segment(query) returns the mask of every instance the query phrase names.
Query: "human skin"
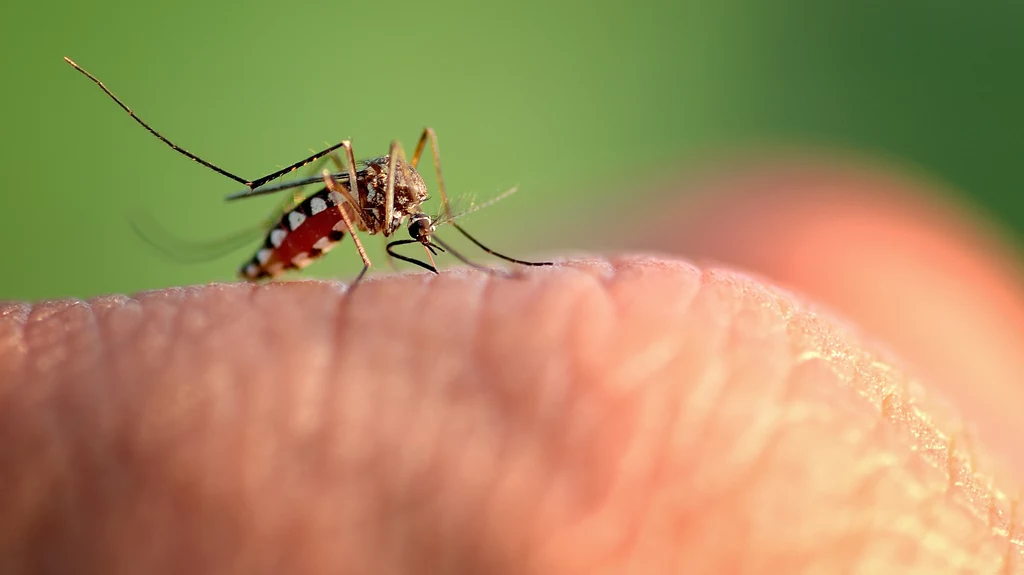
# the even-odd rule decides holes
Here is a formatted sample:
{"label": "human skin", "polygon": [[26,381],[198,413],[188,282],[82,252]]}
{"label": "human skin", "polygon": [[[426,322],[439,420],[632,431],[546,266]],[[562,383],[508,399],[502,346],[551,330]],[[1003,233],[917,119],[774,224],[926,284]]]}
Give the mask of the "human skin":
{"label": "human skin", "polygon": [[[0,573],[517,573],[1016,572],[1024,567],[1024,528],[1015,485],[1024,465],[1024,423],[1013,417],[1024,393],[1013,381],[1024,308],[1010,259],[974,228],[915,194],[910,184],[836,168],[769,169],[702,183],[712,201],[689,203],[688,224],[636,240],[650,246],[733,262],[756,274],[658,256],[619,256],[569,260],[510,279],[459,271],[371,278],[350,296],[333,281],[211,286],[0,308]],[[877,281],[911,295],[897,308]],[[884,253],[863,246],[894,233]],[[942,327],[921,330],[922,316]],[[773,209],[747,209],[760,198]],[[884,265],[898,251],[907,259]]]}

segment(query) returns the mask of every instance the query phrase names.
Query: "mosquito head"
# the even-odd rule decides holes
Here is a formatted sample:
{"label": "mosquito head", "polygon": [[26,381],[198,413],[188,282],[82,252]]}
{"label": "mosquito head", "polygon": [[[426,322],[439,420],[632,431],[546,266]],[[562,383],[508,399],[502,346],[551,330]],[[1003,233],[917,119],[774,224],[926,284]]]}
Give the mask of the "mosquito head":
{"label": "mosquito head", "polygon": [[418,212],[411,215],[409,219],[408,230],[411,238],[416,241],[429,247],[432,234],[435,228],[430,216],[422,212]]}

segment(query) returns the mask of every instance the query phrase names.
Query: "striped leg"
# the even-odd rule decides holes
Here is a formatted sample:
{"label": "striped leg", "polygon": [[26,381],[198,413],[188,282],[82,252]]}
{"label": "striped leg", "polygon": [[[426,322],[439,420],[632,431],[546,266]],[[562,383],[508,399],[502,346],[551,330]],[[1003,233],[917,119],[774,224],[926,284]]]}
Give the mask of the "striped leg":
{"label": "striped leg", "polygon": [[421,135],[413,154],[410,164],[415,170],[427,143],[429,139],[433,155],[434,163],[437,179],[445,216],[448,220],[454,220],[447,194],[443,178],[439,152],[439,148],[436,135],[432,128],[426,127]]}
{"label": "striped leg", "polygon": [[[340,201],[337,208],[351,236],[364,265],[362,269],[349,287],[350,292],[355,288],[372,265],[357,234],[355,225],[344,205]],[[358,214],[358,204],[351,200],[352,195],[344,184],[335,180],[333,176],[328,170],[324,170],[322,174],[325,185],[330,192],[335,192],[341,195]],[[350,144],[346,141],[344,146],[349,159],[350,182],[357,182],[355,175],[354,162]]]}

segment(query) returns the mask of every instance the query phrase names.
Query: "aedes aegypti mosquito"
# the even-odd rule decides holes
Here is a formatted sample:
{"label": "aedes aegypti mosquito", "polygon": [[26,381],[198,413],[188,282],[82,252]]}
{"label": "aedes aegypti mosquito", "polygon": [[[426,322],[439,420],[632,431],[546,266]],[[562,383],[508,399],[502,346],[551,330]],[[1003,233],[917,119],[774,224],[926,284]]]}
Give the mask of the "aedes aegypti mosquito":
{"label": "aedes aegypti mosquito", "polygon": [[[527,266],[550,266],[553,262],[530,262],[509,257],[490,249],[476,239],[454,220],[466,213],[456,214],[452,211],[444,185],[436,136],[431,128],[424,129],[411,159],[407,162],[401,143],[392,141],[388,155],[364,161],[357,170],[351,142],[345,140],[282,169],[253,180],[246,180],[197,156],[173,143],[142,120],[98,79],[65,56],[65,61],[97,85],[139,124],[161,141],[179,153],[204,166],[245,186],[245,190],[228,195],[225,200],[231,201],[290,190],[294,193],[261,229],[266,235],[265,242],[252,258],[241,267],[240,277],[252,281],[275,277],[289,270],[302,268],[327,252],[348,233],[363,262],[363,267],[352,283],[354,288],[372,265],[355,230],[391,237],[408,218],[407,229],[411,239],[389,241],[385,249],[390,256],[437,273],[432,255],[446,251],[469,266],[486,271],[494,271],[471,262],[433,234],[437,225],[450,224],[483,251],[510,262]],[[427,189],[416,168],[428,141],[432,150],[443,212],[440,216],[433,218],[422,211],[421,204],[427,200]],[[314,168],[329,158],[338,170],[335,174],[324,168],[320,174],[270,186],[265,185],[308,164]],[[425,250],[430,263],[395,253],[394,247],[418,242]],[[306,197],[299,195],[299,189],[310,184],[323,184],[321,188]],[[344,149],[344,163],[335,152]]]}

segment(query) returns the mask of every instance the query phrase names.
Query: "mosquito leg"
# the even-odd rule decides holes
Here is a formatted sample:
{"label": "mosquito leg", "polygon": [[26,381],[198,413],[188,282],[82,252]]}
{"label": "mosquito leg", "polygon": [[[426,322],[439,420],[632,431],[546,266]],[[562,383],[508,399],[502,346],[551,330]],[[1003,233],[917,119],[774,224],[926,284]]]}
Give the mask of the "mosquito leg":
{"label": "mosquito leg", "polygon": [[[484,251],[499,258],[510,262],[528,266],[551,266],[553,262],[530,262],[509,257],[488,248],[472,236],[454,220],[443,179],[439,150],[436,135],[432,128],[426,127],[423,132],[414,151],[410,165],[415,169],[428,141],[432,150],[439,189],[446,218],[457,230],[478,247]],[[469,263],[464,258],[460,257],[464,262]]]}
{"label": "mosquito leg", "polygon": [[394,206],[394,189],[396,169],[398,159],[400,156],[404,163],[405,157],[404,152],[399,142],[396,140],[391,143],[389,151],[389,162],[385,190],[385,208],[383,221],[384,225],[384,232],[385,236],[389,235],[393,216]]}
{"label": "mosquito leg", "polygon": [[93,82],[134,120],[159,140],[179,153],[200,164],[220,174],[245,185],[251,191],[295,170],[305,166],[344,146],[348,141],[344,141],[320,151],[289,166],[251,181],[241,177],[218,166],[200,157],[177,145],[158,132],[138,116],[123,102],[110,91],[101,81],[69,58],[64,57],[65,61]]}
{"label": "mosquito leg", "polygon": [[423,132],[414,151],[410,164],[415,169],[418,164],[423,151],[428,140],[431,146],[440,194],[446,218],[449,220],[454,220],[443,179],[439,150],[436,134],[432,128],[426,127]]}
{"label": "mosquito leg", "polygon": [[350,296],[352,292],[361,281],[369,268],[369,264],[365,264],[361,270],[350,284],[348,290]]}
{"label": "mosquito leg", "polygon": [[341,158],[335,151],[327,156],[339,172],[344,171],[345,167]]}
{"label": "mosquito leg", "polygon": [[337,161],[336,153],[332,152],[326,156],[322,157],[310,164],[303,178],[307,178],[321,172],[324,164],[329,160]]}
{"label": "mosquito leg", "polygon": [[[351,236],[364,265],[354,282],[350,286],[350,290],[354,288],[363,277],[368,269],[371,267],[371,263],[361,242],[356,232],[355,225],[343,204],[339,203],[337,208]],[[350,196],[344,184],[336,181],[333,176],[329,171],[325,170],[322,173],[325,185],[330,192],[336,192],[342,195],[343,197]],[[351,148],[346,148],[349,154],[351,154]],[[356,206],[356,204],[347,204],[350,206]]]}
{"label": "mosquito leg", "polygon": [[[290,211],[296,206],[301,203],[304,199],[301,188],[297,188],[292,191],[290,197],[282,201],[277,208],[268,219],[266,225],[268,227],[277,223],[277,219]],[[324,163],[330,158],[341,170],[340,161],[334,152],[329,155],[319,159],[312,163],[307,171],[305,179],[321,170]]]}
{"label": "mosquito leg", "polygon": [[344,140],[336,145],[329,147],[293,164],[275,172],[268,174],[250,182],[246,182],[246,186],[253,190],[267,183],[283,176],[318,160],[340,148],[350,145],[348,140]]}
{"label": "mosquito leg", "polygon": [[[355,173],[354,162],[354,155],[351,149],[350,142],[346,150],[346,154],[350,159],[348,162],[352,169],[347,168],[342,158],[336,153],[331,153],[328,157],[332,163],[339,172],[347,171],[351,182],[356,180],[352,179]],[[351,202],[353,206],[360,206],[359,200],[358,181],[350,191],[350,195],[345,198]],[[355,209],[356,225],[361,229],[366,229],[365,221],[363,218],[361,209]],[[349,188],[343,186],[346,190]]]}
{"label": "mosquito leg", "polygon": [[[287,197],[272,211],[270,216],[265,220],[263,227],[268,228],[276,224],[281,217],[293,209],[303,201],[302,188],[295,188],[288,197]],[[315,173],[325,162],[327,158],[322,158],[311,164],[308,175]]]}
{"label": "mosquito leg", "polygon": [[347,163],[347,171],[349,178],[349,185],[352,186],[351,192],[345,184],[340,184],[339,192],[343,195],[353,208],[360,225],[364,224],[362,216],[362,205],[359,201],[358,179],[355,167],[356,163],[350,140],[346,140],[341,144],[345,151],[345,159]]}

